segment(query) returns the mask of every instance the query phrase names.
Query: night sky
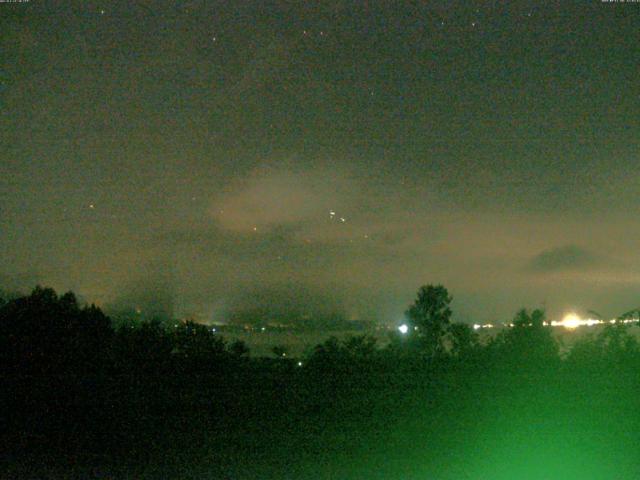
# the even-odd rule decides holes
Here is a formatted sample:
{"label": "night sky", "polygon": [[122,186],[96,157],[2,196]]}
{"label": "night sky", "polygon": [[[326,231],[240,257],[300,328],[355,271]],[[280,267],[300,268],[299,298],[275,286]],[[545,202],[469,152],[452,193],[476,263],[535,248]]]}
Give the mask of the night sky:
{"label": "night sky", "polygon": [[442,283],[453,293],[455,318],[464,321],[508,320],[519,307],[545,306],[552,318],[569,310],[617,315],[640,305],[640,3],[528,1],[365,2],[221,1],[31,2],[0,4],[0,284],[4,290],[28,289],[39,283],[74,292],[101,305],[132,305],[167,309],[177,316],[192,314],[204,321],[223,321],[252,307],[294,315],[340,312],[349,317],[396,323],[421,284]]}

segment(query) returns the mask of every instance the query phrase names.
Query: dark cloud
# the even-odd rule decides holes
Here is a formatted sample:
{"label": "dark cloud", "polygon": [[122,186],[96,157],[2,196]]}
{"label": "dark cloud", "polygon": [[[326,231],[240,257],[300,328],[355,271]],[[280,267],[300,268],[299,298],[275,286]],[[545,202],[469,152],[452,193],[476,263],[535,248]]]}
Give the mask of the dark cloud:
{"label": "dark cloud", "polygon": [[576,245],[566,245],[543,251],[532,258],[528,266],[529,270],[535,272],[546,273],[581,270],[590,270],[603,264],[604,258]]}
{"label": "dark cloud", "polygon": [[[30,289],[35,282],[74,292],[103,304],[161,306],[163,311],[219,319],[256,304],[280,313],[279,303],[298,312],[302,303],[395,322],[422,283],[444,283],[452,292],[461,318],[505,318],[518,308],[545,299],[550,310],[560,311],[567,302],[623,310],[640,284],[640,255],[636,245],[640,227],[636,227],[640,97],[633,95],[639,54],[635,21],[597,3],[535,8],[514,2],[483,8],[479,25],[477,10],[437,1],[390,8],[378,3],[259,2],[251,1],[145,6],[123,3],[97,7],[90,2],[62,8],[53,2],[0,3],[1,48],[7,59],[0,74],[0,272],[6,288]],[[530,272],[560,272],[562,289],[543,275],[523,274],[522,265]],[[594,252],[615,252],[615,266]]]}

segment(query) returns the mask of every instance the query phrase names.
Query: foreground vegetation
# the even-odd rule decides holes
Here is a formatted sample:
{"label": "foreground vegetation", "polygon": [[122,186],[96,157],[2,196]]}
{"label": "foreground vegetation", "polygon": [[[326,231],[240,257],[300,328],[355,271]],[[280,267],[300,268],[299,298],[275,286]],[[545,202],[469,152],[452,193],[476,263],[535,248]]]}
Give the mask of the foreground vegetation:
{"label": "foreground vegetation", "polygon": [[450,297],[444,286],[421,287],[415,303],[407,310],[412,335],[398,336],[386,348],[378,348],[374,339],[364,336],[340,341],[331,337],[306,358],[252,358],[242,342],[229,343],[205,326],[186,322],[167,329],[157,322],[113,328],[110,319],[94,306],[81,307],[70,292],[59,297],[52,289],[36,288],[30,295],[2,302],[0,309],[1,452],[5,478],[137,478],[314,479],[318,478],[471,479],[615,479],[638,478],[640,468],[637,447],[640,436],[640,348],[626,325],[608,325],[597,335],[580,340],[563,357],[540,310],[518,312],[511,327],[483,345],[468,325],[451,323]]}

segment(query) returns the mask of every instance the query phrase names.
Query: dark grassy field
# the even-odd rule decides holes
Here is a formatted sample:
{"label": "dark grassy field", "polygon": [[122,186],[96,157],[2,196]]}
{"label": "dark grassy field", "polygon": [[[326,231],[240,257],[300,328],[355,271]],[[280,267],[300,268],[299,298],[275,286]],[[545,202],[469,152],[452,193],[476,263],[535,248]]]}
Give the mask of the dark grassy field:
{"label": "dark grassy field", "polygon": [[75,378],[3,378],[3,403],[9,413],[3,441],[5,478],[176,478],[281,479],[351,478],[446,479],[545,479],[634,479],[640,472],[640,459],[636,449],[640,438],[640,376],[630,369],[588,371],[564,368],[543,372],[536,369],[488,371],[473,367],[446,364],[432,370],[394,366],[382,371],[373,369],[331,371],[296,369],[294,364],[254,362],[230,373],[172,376],[134,375],[95,380]]}

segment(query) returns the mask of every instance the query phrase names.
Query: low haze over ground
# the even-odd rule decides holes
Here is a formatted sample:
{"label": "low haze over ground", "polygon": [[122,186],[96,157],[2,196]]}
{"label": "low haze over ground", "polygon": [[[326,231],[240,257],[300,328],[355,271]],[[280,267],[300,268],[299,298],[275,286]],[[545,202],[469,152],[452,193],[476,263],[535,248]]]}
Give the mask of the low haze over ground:
{"label": "low haze over ground", "polygon": [[37,282],[76,292],[101,304],[162,304],[175,315],[196,314],[206,321],[223,320],[250,307],[305,314],[306,310],[396,323],[421,283],[444,283],[454,295],[454,311],[462,321],[506,319],[521,305],[546,305],[552,317],[571,309],[595,309],[612,316],[637,306],[640,266],[637,183],[640,96],[637,87],[640,4],[599,2],[432,2],[392,8],[385,2],[71,2],[0,3],[0,46],[4,59],[0,73],[0,278],[5,289],[27,289]]}

